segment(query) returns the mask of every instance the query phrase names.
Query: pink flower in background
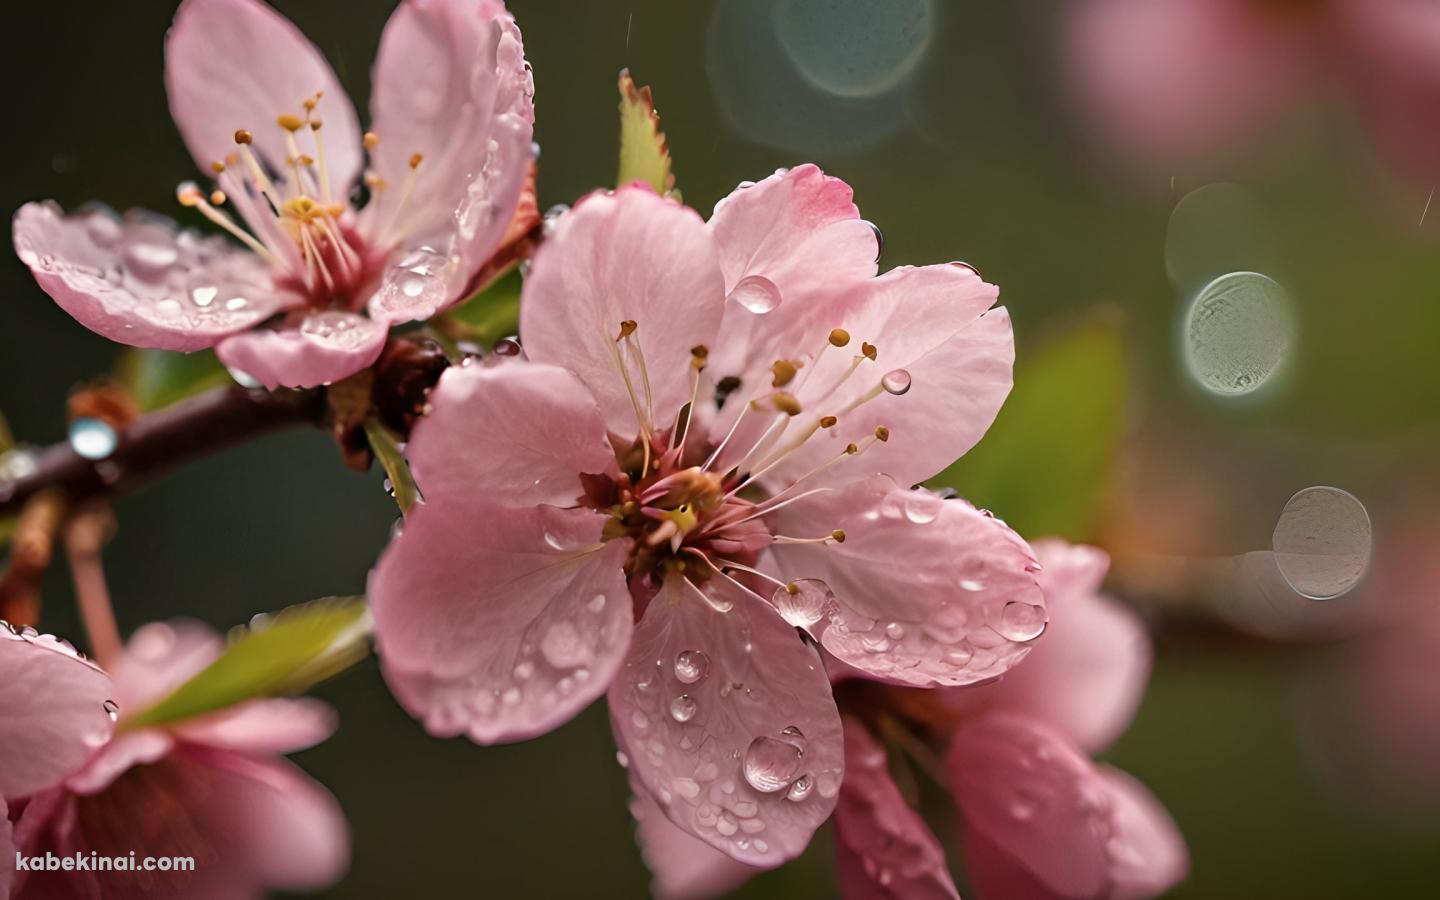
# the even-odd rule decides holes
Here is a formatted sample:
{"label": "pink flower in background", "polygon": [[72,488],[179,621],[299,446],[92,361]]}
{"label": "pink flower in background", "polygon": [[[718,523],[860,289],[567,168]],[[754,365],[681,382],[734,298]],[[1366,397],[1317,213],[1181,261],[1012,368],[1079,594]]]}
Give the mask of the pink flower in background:
{"label": "pink flower in background", "polygon": [[1435,174],[1440,156],[1440,126],[1432,113],[1440,99],[1440,6],[1414,0],[1335,0],[1327,3],[1279,2],[1272,0],[1082,0],[1073,5],[1072,39],[1075,91],[1084,111],[1104,137],[1127,150],[1164,161],[1228,152],[1257,138],[1308,91],[1330,87],[1350,96],[1383,151],[1400,166],[1416,174]]}
{"label": "pink flower in background", "polygon": [[[178,198],[246,245],[177,228],[170,220],[134,212],[120,220],[106,210],[88,210],[67,216],[52,202],[27,204],[15,215],[15,249],[43,288],[83,325],[120,343],[182,352],[215,346],[223,362],[269,386],[310,386],[340,380],[375,362],[391,324],[426,318],[465,297],[506,236],[531,168],[532,86],[517,27],[496,0],[404,0],[383,32],[374,71],[371,132],[362,137],[353,108],[325,59],[294,25],[257,0],[184,0],[166,42],[166,81],[173,117],[195,161],[216,180],[213,194],[189,183],[180,186]],[[358,213],[351,203],[369,152],[369,169],[362,173],[372,199]]]}
{"label": "pink flower in background", "polygon": [[368,588],[385,675],[398,700],[436,735],[466,734],[481,743],[527,739],[565,722],[607,690],[613,728],[638,795],[682,830],[735,859],[770,867],[798,854],[835,804],[842,776],[843,729],[820,655],[796,633],[797,625],[838,658],[892,682],[925,686],[969,684],[999,675],[1025,656],[1046,619],[1029,547],[999,521],[968,506],[908,489],[962,455],[986,431],[1010,387],[1013,349],[1009,320],[994,289],[963,264],[898,269],[876,277],[877,236],[855,209],[848,186],[804,165],[740,189],[718,204],[710,222],[639,185],[590,195],[558,221],[525,282],[520,329],[528,359],[450,369],[442,378],[406,450],[425,502],[414,508],[373,572]]}
{"label": "pink flower in background", "polygon": [[[1045,568],[1040,577],[1052,622],[1032,655],[997,682],[927,691],[899,691],[852,678],[840,688],[845,717],[846,775],[836,808],[836,867],[847,900],[907,900],[958,897],[939,842],[890,776],[886,746],[865,721],[909,722],[948,747],[943,773],[959,812],[968,880],[981,898],[1132,898],[1158,895],[1181,880],[1189,863],[1184,843],[1170,818],[1144,787],[1124,773],[1090,762],[1084,751],[1099,750],[1122,730],[1134,712],[1148,672],[1150,647],[1135,615],[1095,593],[1109,563],[1100,551],[1047,540],[1034,547]],[[722,894],[757,871],[714,852],[673,827],[636,789],[638,836],[661,900],[698,900]]]}
{"label": "pink flower in background", "polygon": [[[336,881],[348,864],[347,826],[334,798],[291,763],[276,757],[324,741],[336,727],[332,711],[311,700],[258,700],[195,719],[155,728],[126,728],[126,714],[143,711],[211,663],[222,651],[221,638],[197,623],[149,624],[135,633],[113,670],[114,684],[94,667],[68,659],[70,677],[83,667],[89,671],[79,700],[66,701],[87,727],[82,754],[58,732],[44,741],[15,745],[0,736],[0,752],[49,765],[48,778],[30,780],[13,792],[0,773],[13,824],[14,849],[27,857],[40,855],[165,856],[195,857],[195,872],[16,872],[12,896],[20,900],[65,900],[69,898],[258,898],[265,889],[314,889]],[[48,670],[22,658],[16,672],[37,680]],[[9,667],[8,642],[0,641],[0,666]],[[108,710],[120,711],[113,738]],[[42,709],[25,714],[30,723],[40,720]],[[104,727],[89,720],[93,704]],[[11,854],[0,877],[10,876]]]}
{"label": "pink flower in background", "polygon": [[91,754],[108,740],[114,726],[110,714],[113,690],[109,677],[97,667],[77,655],[68,644],[29,631],[18,633],[0,624],[0,689],[3,693],[3,710],[0,714],[0,897],[7,897],[14,877],[14,843],[9,812],[17,800],[56,784],[84,764]]}

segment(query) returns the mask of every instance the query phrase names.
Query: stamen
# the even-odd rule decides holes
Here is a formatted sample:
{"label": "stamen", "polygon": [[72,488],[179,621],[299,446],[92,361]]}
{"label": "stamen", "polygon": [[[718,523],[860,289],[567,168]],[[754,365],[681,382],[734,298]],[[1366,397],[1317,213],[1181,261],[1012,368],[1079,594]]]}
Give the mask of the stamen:
{"label": "stamen", "polygon": [[844,542],[845,533],[838,529],[829,535],[813,538],[798,538],[781,535],[774,535],[772,539],[775,544],[817,544],[821,545]]}
{"label": "stamen", "polygon": [[424,158],[422,153],[413,153],[408,161],[409,170],[406,175],[400,198],[391,215],[388,225],[381,230],[381,243],[393,243],[396,239],[394,233],[401,230],[405,208],[413,192],[418,176],[418,170]]}
{"label": "stamen", "polygon": [[263,170],[250,147],[254,137],[249,130],[242,129],[235,132],[235,140],[239,149],[240,155],[247,167],[256,186],[271,204],[275,213],[279,215],[282,205],[277,191]]}
{"label": "stamen", "polygon": [[637,323],[632,320],[626,320],[621,323],[618,336],[608,343],[614,361],[622,377],[634,410],[644,445],[644,454],[641,473],[642,477],[648,472],[651,452],[652,432],[650,422],[641,406],[630,375],[619,349],[619,342],[628,338],[637,329]]}
{"label": "stamen", "polygon": [[[693,547],[688,547],[684,549],[699,557],[709,566],[711,570],[747,595],[769,605],[769,600],[761,596],[731,576],[722,568],[717,566],[704,553]],[[723,608],[701,592],[711,606],[722,612],[727,612],[734,604],[724,603]],[[727,561],[726,567],[733,565]],[[698,587],[694,588],[699,591]]]}
{"label": "stamen", "polygon": [[792,361],[782,359],[774,361],[771,366],[773,377],[772,386],[778,388],[784,387],[794,380],[799,368]]}
{"label": "stamen", "polygon": [[[177,199],[181,205],[190,208],[196,208],[208,219],[226,230],[263,258],[272,263],[276,262],[274,255],[254,237],[243,229],[222,211],[215,208],[204,196],[197,186],[188,182],[181,185],[177,190]],[[224,199],[224,194],[217,191],[221,203]]]}
{"label": "stamen", "polygon": [[638,364],[645,394],[647,415],[651,422],[655,421],[652,386],[643,354],[634,336],[635,324],[631,322],[631,329],[623,335],[627,349]]}
{"label": "stamen", "polygon": [[770,399],[772,405],[778,410],[792,417],[798,415],[802,412],[802,407],[798,400],[793,395],[786,392],[776,392]]}
{"label": "stamen", "polygon": [[677,460],[683,459],[684,449],[690,435],[691,425],[694,418],[694,411],[697,403],[701,374],[707,365],[708,355],[708,348],[704,345],[698,345],[691,350],[692,393],[689,403],[685,408],[683,422],[677,422],[677,432],[681,437],[678,448]]}
{"label": "stamen", "polygon": [[788,583],[767,574],[754,568],[731,561],[727,560],[720,570],[721,574],[725,574],[726,570],[737,570],[758,577],[779,587],[788,588]]}

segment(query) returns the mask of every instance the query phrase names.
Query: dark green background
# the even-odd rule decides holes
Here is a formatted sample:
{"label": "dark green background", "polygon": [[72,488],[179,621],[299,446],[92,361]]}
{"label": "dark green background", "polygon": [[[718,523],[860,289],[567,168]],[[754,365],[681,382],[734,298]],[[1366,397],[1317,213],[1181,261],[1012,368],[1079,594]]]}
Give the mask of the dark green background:
{"label": "dark green background", "polygon": [[[537,82],[542,208],[614,181],[615,74],[623,65],[655,89],[686,201],[705,212],[736,183],[808,159],[852,183],[863,212],[885,230],[885,265],[967,259],[998,285],[1015,318],[1019,355],[1103,305],[1121,314],[1128,370],[1126,472],[1142,483],[1189,483],[1222,492],[1221,512],[1183,552],[1197,556],[1263,548],[1283,499],[1310,483],[1342,483],[1368,502],[1380,532],[1409,472],[1433,465],[1440,394],[1434,363],[1440,314],[1434,232],[1414,228],[1428,186],[1396,187],[1339,113],[1311,109],[1266,146],[1263,158],[1213,172],[1137,177],[1092,152],[1064,103],[1065,74],[1056,62],[1066,3],[935,0],[929,50],[908,86],[883,102],[817,107],[752,77],[741,102],[800,120],[785,148],[768,147],[729,125],[712,86],[776,66],[774,41],[706,42],[715,3],[638,0],[575,3],[514,0]],[[1338,794],[1314,774],[1296,695],[1318,675],[1335,672],[1336,648],[1262,643],[1172,622],[1160,633],[1155,678],[1137,721],[1109,757],[1148,783],[1174,813],[1191,844],[1195,866],[1177,897],[1433,897],[1440,879],[1440,822],[1432,809],[1403,817]],[[325,896],[636,897],[646,888],[603,707],[537,741],[495,749],[429,739],[389,698],[372,662],[320,690],[343,714],[336,739],[298,758],[339,796],[355,831],[352,874]],[[346,472],[323,434],[296,432],[196,464],[118,504],[121,529],[107,555],[121,629],[176,615],[195,615],[223,627],[315,595],[357,593],[396,513],[376,476]],[[171,6],[146,3],[15,3],[6,7],[0,58],[6,103],[0,207],[51,196],[69,207],[91,198],[177,214],[173,187],[195,173],[166,113],[160,48]],[[1218,405],[1187,385],[1174,354],[1177,302],[1162,265],[1167,217],[1177,197],[1213,177],[1250,182],[1278,261],[1300,300],[1303,340],[1285,392],[1263,403]],[[116,349],[60,312],[13,259],[0,265],[0,406],[21,438],[40,443],[62,438],[66,390],[110,365]],[[321,46],[361,107],[387,0],[293,0],[279,4]],[[757,879],[742,896],[833,897],[825,832],[804,862]],[[46,630],[79,635],[62,572],[49,581]],[[1189,510],[1158,503],[1148,511],[1159,525],[1185,519]],[[1386,197],[1410,191],[1416,215],[1396,216]],[[1117,541],[1148,524],[1132,503]],[[974,496],[995,487],[957,485]]]}

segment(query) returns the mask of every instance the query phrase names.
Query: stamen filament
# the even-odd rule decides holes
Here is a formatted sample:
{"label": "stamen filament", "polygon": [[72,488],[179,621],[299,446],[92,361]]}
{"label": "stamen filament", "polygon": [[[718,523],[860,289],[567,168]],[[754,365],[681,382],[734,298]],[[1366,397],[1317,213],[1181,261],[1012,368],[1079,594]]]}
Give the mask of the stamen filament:
{"label": "stamen filament", "polygon": [[277,264],[277,260],[267,247],[242,228],[226,214],[211,204],[198,189],[192,191],[183,189],[179,195],[181,205],[195,207],[209,220],[224,229],[270,263]]}

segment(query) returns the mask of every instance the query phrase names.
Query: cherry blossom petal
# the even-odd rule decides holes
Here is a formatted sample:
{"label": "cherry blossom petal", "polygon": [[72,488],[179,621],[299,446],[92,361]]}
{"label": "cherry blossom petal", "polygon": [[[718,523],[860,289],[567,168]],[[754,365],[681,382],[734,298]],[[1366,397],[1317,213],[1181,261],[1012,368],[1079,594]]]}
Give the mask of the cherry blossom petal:
{"label": "cherry blossom petal", "polygon": [[1109,792],[1112,807],[1113,833],[1107,848],[1111,858],[1111,878],[1115,900],[1131,900],[1159,896],[1185,878],[1189,867],[1189,853],[1183,838],[1172,818],[1150,791],[1129,774],[1101,765],[1099,773]]}
{"label": "cherry blossom petal", "polygon": [[0,897],[9,897],[11,884],[15,873],[15,868],[11,861],[15,860],[15,850],[12,834],[12,827],[8,817],[8,809],[2,796],[0,796]]}
{"label": "cherry blossom petal", "polygon": [[1390,158],[1402,164],[1410,175],[1433,179],[1437,173],[1437,159],[1440,155],[1440,130],[1429,113],[1440,101],[1440,12],[1434,5],[1403,0],[1347,0],[1334,6],[1339,22],[1336,30],[1343,36],[1362,110],[1370,119],[1378,140]]}
{"label": "cherry blossom petal", "polygon": [[606,517],[589,510],[542,507],[520,509],[478,505],[471,496],[443,496],[414,507],[370,576],[368,592],[386,679],[400,703],[438,737],[465,733],[478,743],[514,741],[539,735],[570,719],[603,692],[623,658],[632,628],[631,603],[622,568],[628,548],[623,540],[598,544]]}
{"label": "cherry blossom petal", "polygon": [[121,218],[105,209],[89,209],[66,216],[58,205],[50,201],[23,205],[13,219],[13,238],[16,252],[48,295],[83,326],[114,341],[135,346],[178,351],[200,350],[300,302],[299,298],[276,288],[266,265],[257,255],[238,249],[224,239],[178,229],[173,221],[155,215],[132,212]]}
{"label": "cherry blossom petal", "polygon": [[135,631],[125,645],[124,653],[109,666],[115,682],[115,697],[122,719],[145,711],[203,670],[222,654],[225,641],[212,627],[199,621],[181,618],[169,621],[148,623]]}
{"label": "cherry blossom petal", "polygon": [[949,692],[946,697],[970,693],[981,703],[1033,716],[1061,728],[1086,751],[1097,752],[1106,747],[1125,730],[1142,700],[1150,668],[1151,650],[1148,632],[1132,610],[1097,592],[1109,564],[1108,556],[1098,549],[1049,539],[1032,545],[1043,568],[1037,577],[1051,618],[1049,632],[1028,658],[1001,681],[976,692]]}
{"label": "cherry blossom petal", "polygon": [[272,390],[278,387],[304,388],[330,384],[344,379],[372,365],[383,350],[388,334],[387,326],[361,315],[335,310],[309,312],[299,323],[272,329],[259,329],[227,338],[216,347],[216,354],[230,370],[242,372]]}
{"label": "cherry blossom petal", "polygon": [[[905,485],[916,484],[937,474],[970,449],[989,428],[1011,388],[1014,345],[1008,312],[1002,307],[991,309],[998,291],[961,264],[894,269],[833,305],[822,327],[801,345],[806,351],[823,346],[831,329],[839,326],[849,332],[852,343],[841,350],[830,346],[792,391],[804,409],[801,419],[807,426],[825,414],[839,415],[839,425],[816,432],[766,477],[767,484],[783,486],[841,455],[848,442],[873,443],[861,456],[840,461],[810,484],[845,482],[865,473],[886,472]],[[864,341],[876,347],[876,360],[862,359],[849,377]],[[890,429],[888,442],[871,442],[877,425]],[[870,392],[878,394],[850,413],[844,408]]]}
{"label": "cherry blossom petal", "polygon": [[1085,0],[1071,5],[1071,50],[1075,91],[1085,117],[1107,141],[1134,154],[1168,159],[1205,156],[1229,150],[1272,120],[1311,75],[1320,37],[1294,16],[1273,15],[1247,0]]}
{"label": "cherry blossom petal", "polygon": [[497,506],[574,506],[582,491],[579,474],[606,472],[616,461],[593,397],[574,375],[559,367],[515,361],[496,366],[452,367],[444,373],[428,398],[432,409],[416,423],[406,454],[422,492],[428,499],[463,496]]}
{"label": "cherry blossom petal", "polygon": [[[376,193],[364,225],[380,243],[398,243],[410,248],[410,262],[397,265],[370,304],[370,315],[390,322],[424,318],[462,297],[470,279],[497,249],[517,208],[532,163],[533,87],[518,28],[501,3],[484,0],[405,0],[392,15],[383,33],[374,73],[373,117],[380,144],[373,150],[374,167],[388,186]],[[412,176],[411,163],[417,153],[422,158]]]}
{"label": "cherry blossom petal", "polygon": [[943,848],[919,814],[906,801],[889,775],[886,751],[858,720],[844,718],[846,774],[836,808],[836,863],[845,900],[960,900],[946,863]]}
{"label": "cherry blossom petal", "polygon": [[673,824],[648,791],[632,774],[630,811],[637,823],[637,838],[645,863],[653,875],[651,891],[656,900],[706,900],[729,892],[762,870],[735,860]]}
{"label": "cherry blossom petal", "polygon": [[930,492],[904,489],[887,476],[879,475],[804,499],[774,514],[778,533],[796,537],[825,537],[838,528],[846,534],[843,544],[772,544],[773,561],[784,578],[800,586],[819,620],[809,627],[828,652],[848,664],[882,679],[920,686],[971,684],[1001,675],[1025,657],[1045,627],[1046,609],[1034,573],[1037,562],[1026,544],[1003,523],[960,500],[942,500]]}
{"label": "cherry blossom petal", "polygon": [[966,720],[954,734],[947,760],[950,785],[968,833],[979,836],[980,842],[968,840],[965,848],[967,864],[981,896],[1031,896],[1015,893],[1009,870],[984,844],[991,844],[1026,871],[1018,873],[1021,883],[1033,878],[1049,892],[1062,897],[1100,897],[1111,882],[1111,861],[1107,847],[1111,835],[1110,800],[1106,786],[1089,761],[1058,732],[1036,720],[1005,714],[990,714]]}
{"label": "cherry blossom petal", "polygon": [[[524,287],[520,323],[521,336],[530,360],[568,367],[591,390],[610,429],[633,436],[637,415],[621,371],[622,358],[642,411],[653,411],[654,426],[667,429],[691,394],[691,349],[714,340],[723,310],[723,283],[713,246],[697,214],[640,186],[628,186],[612,193],[589,194],[562,218],[537,254]],[[647,403],[644,375],[627,344],[639,346],[653,392]],[[616,343],[623,321],[638,323],[629,341]]]}
{"label": "cherry blossom petal", "polygon": [[[165,43],[165,77],[172,115],[197,165],[208,172],[212,163],[236,151],[235,134],[240,128],[253,132],[252,147],[275,173],[287,171],[287,132],[276,123],[281,114],[304,117],[303,102],[323,91],[314,115],[322,122],[323,150],[334,197],[345,198],[363,166],[356,113],[339,81],[318,49],[289,21],[260,0],[184,0]],[[301,153],[318,158],[313,135],[307,127],[294,134]]]}
{"label": "cherry blossom petal", "polygon": [[175,738],[168,732],[161,729],[120,730],[85,763],[84,767],[65,780],[65,789],[77,794],[92,795],[101,793],[126,772],[137,766],[147,766],[165,758],[175,748]]}
{"label": "cherry blossom petal", "polygon": [[711,581],[707,600],[681,576],[671,576],[648,606],[637,627],[623,667],[608,692],[612,725],[622,746],[629,748],[631,771],[676,826],[742,863],[773,868],[798,855],[833,808],[842,776],[843,751],[840,721],[820,659],[767,604],[720,581]]}
{"label": "cherry blossom petal", "polygon": [[3,688],[3,701],[0,705],[0,796],[16,799],[52,785],[80,767],[91,754],[108,739],[114,727],[106,705],[114,695],[111,680],[101,669],[80,658],[70,646],[50,636],[23,637],[0,625],[0,684]]}
{"label": "cherry blossom petal", "polygon": [[329,738],[338,727],[338,717],[333,708],[322,702],[306,698],[292,699],[268,699],[251,701],[182,724],[176,729],[179,736],[187,742],[255,754],[281,754],[295,752],[318,744]]}

